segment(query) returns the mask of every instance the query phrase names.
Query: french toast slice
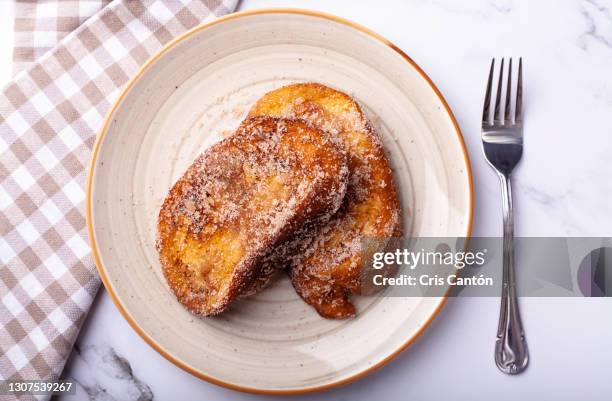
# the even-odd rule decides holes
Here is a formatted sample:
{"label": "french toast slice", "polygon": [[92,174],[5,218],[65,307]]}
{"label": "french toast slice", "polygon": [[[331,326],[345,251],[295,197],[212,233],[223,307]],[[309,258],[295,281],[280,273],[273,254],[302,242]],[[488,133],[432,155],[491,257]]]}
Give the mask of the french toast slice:
{"label": "french toast slice", "polygon": [[346,153],[329,134],[309,126],[303,122],[269,117],[247,118],[232,136],[214,145],[198,157],[171,189],[159,213],[157,246],[164,274],[171,289],[182,304],[193,313],[207,316],[223,312],[245,289],[249,288],[261,273],[262,260],[279,244],[288,241],[299,229],[334,213],[340,206],[346,191],[348,174]]}
{"label": "french toast slice", "polygon": [[304,236],[298,246],[294,246],[287,253],[287,262],[292,283],[298,294],[324,318],[345,318],[355,315],[355,308],[349,298],[350,294],[360,294],[362,269],[361,250],[361,240],[366,237],[373,238],[401,236],[401,209],[390,166],[380,139],[355,100],[346,94],[318,83],[299,83],[283,87],[266,94],[252,107],[248,116],[269,116],[302,119],[313,127],[329,132],[340,140],[348,154],[349,180],[346,197],[339,211],[325,224]]}

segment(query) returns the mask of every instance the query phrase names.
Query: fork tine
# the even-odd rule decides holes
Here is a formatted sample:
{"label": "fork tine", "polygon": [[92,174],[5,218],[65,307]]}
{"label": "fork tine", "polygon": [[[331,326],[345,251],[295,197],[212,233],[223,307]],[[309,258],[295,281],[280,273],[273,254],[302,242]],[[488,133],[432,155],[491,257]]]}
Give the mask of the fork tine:
{"label": "fork tine", "polygon": [[523,90],[522,85],[523,81],[522,74],[522,56],[519,60],[519,70],[518,74],[517,93],[516,103],[515,110],[515,122],[522,122],[522,94]]}
{"label": "fork tine", "polygon": [[489,76],[487,85],[483,110],[482,125],[488,125],[490,120],[490,110],[491,100],[492,84],[494,69],[495,59],[493,58],[491,63]]}
{"label": "fork tine", "polygon": [[507,126],[512,124],[511,109],[511,93],[512,71],[512,58],[509,59],[508,70],[507,89],[506,93],[505,108],[504,122]]}
{"label": "fork tine", "polygon": [[498,80],[496,100],[494,114],[494,124],[499,124],[501,119],[500,107],[501,105],[501,95],[504,71],[504,58],[502,58],[499,75],[499,80]]}

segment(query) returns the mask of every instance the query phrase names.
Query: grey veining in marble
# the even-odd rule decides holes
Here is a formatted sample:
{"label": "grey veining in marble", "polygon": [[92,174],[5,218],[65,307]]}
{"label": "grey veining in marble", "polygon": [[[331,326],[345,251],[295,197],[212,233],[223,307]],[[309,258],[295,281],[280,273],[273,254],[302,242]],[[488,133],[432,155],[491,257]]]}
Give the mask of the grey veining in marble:
{"label": "grey veining in marble", "polygon": [[64,375],[64,379],[74,381],[77,387],[77,394],[82,396],[83,391],[91,401],[149,401],[153,399],[153,394],[149,386],[135,376],[129,361],[116,353],[114,349],[107,344],[97,343],[81,349],[78,344],[74,347],[69,366]]}

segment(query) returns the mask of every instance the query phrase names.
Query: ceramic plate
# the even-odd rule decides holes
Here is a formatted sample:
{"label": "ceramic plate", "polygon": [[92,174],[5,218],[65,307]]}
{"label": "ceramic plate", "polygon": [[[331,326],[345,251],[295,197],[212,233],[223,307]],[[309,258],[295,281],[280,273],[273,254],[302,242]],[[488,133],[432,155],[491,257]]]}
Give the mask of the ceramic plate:
{"label": "ceramic plate", "polygon": [[328,15],[298,10],[265,10],[235,14],[196,28],[164,47],[130,82],[111,111],[95,145],[88,183],[87,217],[91,244],[103,282],[124,316],[148,343],[177,365],[199,377],[238,390],[271,393],[293,393],[319,390],[355,379],[376,368],[404,349],[424,330],[444,303],[444,298],[357,298],[358,318],[338,322],[322,319],[299,299],[284,275],[261,294],[236,303],[231,311],[214,318],[198,318],[186,311],[176,300],[165,284],[155,246],[157,213],[170,187],[199,153],[237,127],[253,102],[267,91],[291,82],[317,81],[348,93],[358,100],[383,139],[399,186],[407,234],[414,236],[468,236],[471,228],[472,204],[470,168],[461,135],[447,104],[427,76],[404,54],[381,37],[350,22]]}

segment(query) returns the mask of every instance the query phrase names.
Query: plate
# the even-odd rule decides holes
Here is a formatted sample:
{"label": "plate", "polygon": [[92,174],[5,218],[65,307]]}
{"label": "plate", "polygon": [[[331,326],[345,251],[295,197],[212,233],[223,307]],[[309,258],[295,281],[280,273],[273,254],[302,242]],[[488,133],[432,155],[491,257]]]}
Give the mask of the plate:
{"label": "plate", "polygon": [[105,287],[128,322],[155,349],[178,366],[203,379],[238,390],[265,393],[297,393],[321,390],[357,379],[390,360],[421,334],[443,305],[445,298],[357,298],[358,318],[341,321],[324,320],[298,298],[286,277],[282,276],[262,293],[239,302],[229,312],[213,318],[197,318],[182,307],[165,284],[155,247],[157,214],[167,191],[199,153],[234,130],[258,96],[289,82],[314,81],[342,90],[357,99],[383,139],[399,188],[407,235],[429,237],[469,237],[472,219],[472,192],[470,167],[461,134],[451,111],[434,84],[411,59],[382,37],[353,23],[334,16],[304,10],[276,9],[237,13],[197,27],[166,45],[159,53],[149,60],[128,84],[107,117],[94,148],[87,185],[87,223],[94,257]]}

